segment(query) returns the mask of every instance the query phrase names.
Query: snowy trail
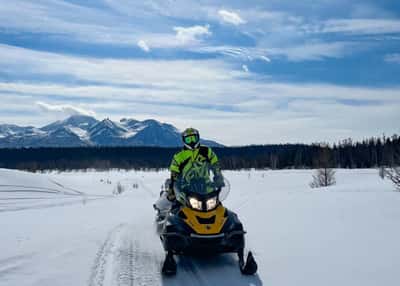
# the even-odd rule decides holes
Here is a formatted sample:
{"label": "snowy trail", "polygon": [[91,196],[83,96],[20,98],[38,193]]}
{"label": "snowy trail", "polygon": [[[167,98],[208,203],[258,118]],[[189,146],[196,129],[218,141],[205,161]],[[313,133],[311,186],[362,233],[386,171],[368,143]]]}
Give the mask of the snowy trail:
{"label": "snowy trail", "polygon": [[106,239],[100,248],[96,256],[89,281],[88,286],[100,286],[111,285],[115,286],[150,285],[213,285],[220,284],[223,279],[224,285],[263,285],[258,275],[247,277],[241,275],[237,265],[237,259],[232,255],[228,254],[203,258],[186,256],[177,258],[178,264],[178,274],[174,277],[162,277],[160,269],[164,256],[161,246],[158,242],[149,247],[143,244],[142,238],[137,238],[133,225],[120,225],[110,231]]}
{"label": "snowy trail", "polygon": [[163,257],[163,253],[158,247],[146,248],[141,241],[141,237],[136,237],[134,225],[124,224],[113,228],[109,233],[107,238],[97,253],[92,270],[88,285],[93,286],[118,285],[119,286],[142,285],[159,285],[161,276],[159,270]]}

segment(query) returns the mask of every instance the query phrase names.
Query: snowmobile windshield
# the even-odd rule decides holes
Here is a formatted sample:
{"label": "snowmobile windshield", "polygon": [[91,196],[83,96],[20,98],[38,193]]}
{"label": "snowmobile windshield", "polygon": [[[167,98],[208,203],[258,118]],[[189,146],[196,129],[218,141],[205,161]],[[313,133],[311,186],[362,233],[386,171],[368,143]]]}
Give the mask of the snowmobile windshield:
{"label": "snowmobile windshield", "polygon": [[194,162],[191,167],[185,172],[180,175],[177,179],[174,186],[175,193],[178,200],[183,204],[187,201],[186,198],[190,196],[194,196],[200,199],[205,199],[213,197],[218,197],[218,200],[221,201],[227,197],[229,193],[230,185],[228,181],[223,178],[221,174],[217,174],[214,169],[209,163],[203,162]]}

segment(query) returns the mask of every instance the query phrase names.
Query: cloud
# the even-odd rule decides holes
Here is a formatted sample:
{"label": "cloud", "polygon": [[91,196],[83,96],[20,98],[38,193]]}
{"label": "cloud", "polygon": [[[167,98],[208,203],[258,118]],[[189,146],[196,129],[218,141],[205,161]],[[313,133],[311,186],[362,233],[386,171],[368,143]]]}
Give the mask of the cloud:
{"label": "cloud", "polygon": [[264,49],[255,47],[250,47],[228,46],[202,46],[200,47],[191,48],[194,51],[200,53],[216,53],[220,54],[234,58],[247,61],[258,60],[262,60],[267,62],[271,62],[270,58],[266,56],[268,50]]}
{"label": "cloud", "polygon": [[209,36],[212,34],[209,30],[209,25],[202,26],[196,25],[197,26],[185,27],[175,27],[173,28],[176,33],[176,37],[179,42],[183,44],[189,44],[195,42],[197,42],[201,37],[205,36]]}
{"label": "cloud", "polygon": [[137,44],[143,51],[148,52],[150,51],[150,49],[146,42],[143,40],[139,40]]}
{"label": "cloud", "polygon": [[238,25],[246,23],[237,13],[224,10],[222,10],[222,9],[218,11],[218,14],[222,20],[224,22],[235,25]]}
{"label": "cloud", "polygon": [[400,64],[400,54],[396,53],[394,54],[389,54],[384,57],[385,62],[392,63]]}
{"label": "cloud", "polygon": [[246,65],[242,65],[242,69],[247,73],[249,72],[248,66]]}
{"label": "cloud", "polygon": [[324,22],[320,32],[327,33],[335,33],[358,34],[364,35],[373,34],[381,34],[400,33],[400,20],[394,19],[332,19]]}
{"label": "cloud", "polygon": [[349,42],[331,42],[327,43],[323,42],[312,42],[304,44],[293,44],[289,46],[276,48],[274,47],[246,47],[224,46],[209,46],[195,47],[191,50],[201,53],[218,53],[241,60],[253,61],[251,60],[262,60],[266,62],[271,62],[271,57],[284,57],[288,60],[293,62],[322,60],[325,58],[341,58],[350,53],[350,51],[358,44]]}
{"label": "cloud", "polygon": [[173,86],[178,83],[183,84],[190,81],[200,83],[205,80],[211,80],[216,81],[233,77],[229,73],[228,64],[218,60],[162,60],[140,59],[100,59],[88,57],[77,57],[46,52],[42,52],[0,44],[0,70],[6,70],[8,74],[12,74],[16,75],[27,74],[38,76],[56,75],[80,80],[113,84],[145,85],[162,87],[165,88]]}
{"label": "cloud", "polygon": [[4,31],[14,33],[47,34],[47,38],[61,40],[76,41],[86,43],[116,43],[120,45],[132,45],[135,41],[135,35],[140,34],[140,29],[134,26],[128,21],[122,19],[116,15],[100,9],[96,9],[83,6],[65,1],[50,1],[14,0],[16,1],[2,3],[0,10],[0,28]]}
{"label": "cloud", "polygon": [[267,49],[269,54],[277,56],[282,56],[286,57],[289,61],[297,62],[302,61],[312,61],[321,60],[325,58],[341,58],[350,52],[351,48],[353,48],[357,45],[355,43],[347,42],[332,42],[328,43],[322,42],[318,42],[312,43],[293,45],[288,47],[274,48]]}
{"label": "cloud", "polygon": [[271,62],[271,59],[266,56],[260,56],[261,59],[267,62]]}
{"label": "cloud", "polygon": [[53,105],[46,103],[38,101],[36,104],[42,111],[53,113],[62,113],[66,115],[81,115],[94,116],[96,115],[94,111],[84,109],[80,107],[65,104],[59,105]]}

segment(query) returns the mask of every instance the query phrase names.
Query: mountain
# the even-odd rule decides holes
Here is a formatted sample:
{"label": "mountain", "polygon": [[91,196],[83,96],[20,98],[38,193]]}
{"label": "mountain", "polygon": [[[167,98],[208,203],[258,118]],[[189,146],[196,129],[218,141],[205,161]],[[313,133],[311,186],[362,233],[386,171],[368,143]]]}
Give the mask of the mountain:
{"label": "mountain", "polygon": [[[16,125],[6,124],[0,125],[0,148],[46,147],[70,147],[93,146],[146,146],[169,147],[178,147],[182,146],[180,131],[171,124],[162,123],[152,119],[141,121],[128,118],[122,118],[119,122],[115,122],[107,118],[100,121],[90,116],[76,115],[61,121],[57,121],[40,128],[36,128],[31,126],[25,127],[21,127]],[[222,147],[223,145],[211,140],[202,139],[201,142],[209,146],[215,147],[217,146]]]}
{"label": "mountain", "polygon": [[137,133],[128,140],[133,145],[161,146],[166,147],[173,147],[182,145],[180,132],[173,126],[165,123],[163,124],[157,121],[153,120],[146,120],[141,123],[137,129]]}

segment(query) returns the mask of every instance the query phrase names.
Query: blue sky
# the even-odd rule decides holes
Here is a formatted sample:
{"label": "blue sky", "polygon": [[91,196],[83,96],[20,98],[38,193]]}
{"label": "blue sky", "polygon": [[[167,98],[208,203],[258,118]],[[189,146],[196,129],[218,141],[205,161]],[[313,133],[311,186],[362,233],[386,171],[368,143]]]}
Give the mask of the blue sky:
{"label": "blue sky", "polygon": [[142,119],[152,118],[171,123],[182,129],[188,126],[197,127],[203,136],[217,140],[228,145],[298,142],[331,142],[350,137],[357,139],[376,135],[399,133],[400,107],[400,1],[350,1],[306,0],[297,2],[286,0],[254,1],[208,1],[174,0],[135,1],[121,0],[18,0],[10,1],[0,0],[0,123],[13,123],[39,126],[75,113],[90,114],[100,119],[107,117],[117,120],[123,117]]}

